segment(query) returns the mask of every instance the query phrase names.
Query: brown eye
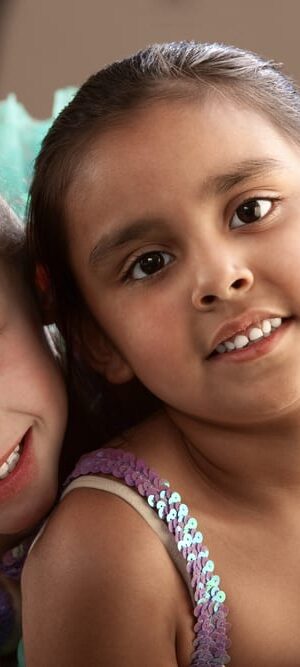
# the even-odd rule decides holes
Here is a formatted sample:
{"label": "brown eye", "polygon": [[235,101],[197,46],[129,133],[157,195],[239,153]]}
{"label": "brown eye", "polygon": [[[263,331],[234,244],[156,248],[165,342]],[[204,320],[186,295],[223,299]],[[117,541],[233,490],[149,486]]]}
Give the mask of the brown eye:
{"label": "brown eye", "polygon": [[265,199],[252,199],[242,203],[237,209],[235,213],[231,220],[231,224],[230,225],[231,229],[237,228],[242,226],[256,222],[260,220],[265,217],[270,210],[272,206],[272,201]]}
{"label": "brown eye", "polygon": [[139,258],[130,269],[130,275],[131,279],[136,280],[140,280],[149,277],[162,270],[172,259],[169,253],[154,251],[156,252],[151,252],[144,255]]}

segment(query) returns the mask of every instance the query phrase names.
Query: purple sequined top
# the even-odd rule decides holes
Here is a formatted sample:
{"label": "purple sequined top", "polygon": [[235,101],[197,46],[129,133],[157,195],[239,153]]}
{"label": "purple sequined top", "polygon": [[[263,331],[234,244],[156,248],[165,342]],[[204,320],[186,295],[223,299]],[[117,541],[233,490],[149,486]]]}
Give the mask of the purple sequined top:
{"label": "purple sequined top", "polygon": [[19,545],[11,549],[4,554],[0,562],[0,573],[7,577],[11,578],[17,581],[20,579],[23,566],[27,556],[31,543],[33,540],[33,536],[25,540]]}
{"label": "purple sequined top", "polygon": [[189,575],[194,598],[195,634],[191,663],[191,667],[213,667],[227,665],[230,660],[227,650],[230,645],[228,634],[229,625],[226,618],[229,609],[224,605],[226,595],[220,588],[220,578],[214,571],[214,563],[209,557],[209,550],[203,543],[203,536],[196,519],[190,515],[188,507],[182,500],[178,492],[171,489],[169,483],[162,479],[141,460],[137,459],[134,455],[119,449],[106,448],[98,450],[82,456],[66,483],[84,475],[94,474],[109,475],[120,480],[137,491],[169,529],[185,562],[186,569]]}
{"label": "purple sequined top", "polygon": [[[0,574],[4,575],[6,578],[18,581],[20,580],[22,569],[33,537],[27,539],[18,546],[6,552],[2,557],[0,561]],[[15,610],[13,600],[11,595],[7,590],[0,588],[0,653],[2,656],[2,649],[5,649],[6,644],[10,639],[15,626]]]}

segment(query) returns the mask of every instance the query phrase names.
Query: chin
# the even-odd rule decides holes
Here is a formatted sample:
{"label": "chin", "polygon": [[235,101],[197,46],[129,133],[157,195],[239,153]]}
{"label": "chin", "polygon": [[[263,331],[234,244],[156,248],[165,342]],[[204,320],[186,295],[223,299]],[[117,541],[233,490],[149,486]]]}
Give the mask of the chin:
{"label": "chin", "polygon": [[25,515],[27,516],[22,515],[10,517],[9,515],[6,520],[7,521],[0,522],[0,534],[5,535],[14,536],[23,536],[32,532],[39,522],[42,517],[40,513],[36,512],[39,518],[38,520],[35,515]]}
{"label": "chin", "polygon": [[30,534],[40,523],[50,511],[56,499],[57,487],[50,483],[47,488],[43,485],[43,493],[39,499],[39,503],[37,503],[38,489],[34,488],[32,497],[23,498],[14,505],[12,502],[5,510],[5,515],[0,522],[0,534],[13,535],[21,535]]}

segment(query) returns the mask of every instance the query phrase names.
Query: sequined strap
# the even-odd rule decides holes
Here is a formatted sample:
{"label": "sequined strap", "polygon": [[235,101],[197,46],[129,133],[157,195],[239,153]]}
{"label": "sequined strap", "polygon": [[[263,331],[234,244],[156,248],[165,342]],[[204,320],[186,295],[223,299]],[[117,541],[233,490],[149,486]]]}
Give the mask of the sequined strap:
{"label": "sequined strap", "polygon": [[179,493],[171,490],[169,482],[163,480],[141,460],[137,459],[132,453],[119,449],[106,448],[92,452],[82,457],[69,477],[66,484],[81,476],[101,474],[123,480],[127,486],[132,487],[142,496],[156,515],[165,525],[175,541],[176,547],[182,558],[189,576],[193,594],[194,614],[196,618],[191,667],[224,667],[230,660],[227,650],[231,644],[228,638],[229,625],[226,619],[228,610],[224,603],[226,595],[220,588],[220,577],[214,573],[214,563],[209,557],[209,551],[203,542],[203,536],[196,519],[190,515],[188,507],[182,500]]}
{"label": "sequined strap", "polygon": [[19,580],[21,575],[22,569],[29,550],[30,545],[32,541],[32,537],[26,539],[19,545],[13,548],[6,552],[2,557],[0,561],[0,573],[12,579]]}
{"label": "sequined strap", "polygon": [[188,588],[193,604],[194,602],[194,596],[190,578],[187,572],[184,561],[178,551],[176,543],[168,528],[153,511],[141,496],[138,495],[135,490],[127,486],[120,482],[99,476],[89,475],[91,476],[83,476],[76,479],[68,485],[61,497],[63,498],[71,491],[78,488],[93,488],[114,494],[121,498],[134,508],[144,519],[156,533],[161,541],[164,545],[168,553],[184,580]]}

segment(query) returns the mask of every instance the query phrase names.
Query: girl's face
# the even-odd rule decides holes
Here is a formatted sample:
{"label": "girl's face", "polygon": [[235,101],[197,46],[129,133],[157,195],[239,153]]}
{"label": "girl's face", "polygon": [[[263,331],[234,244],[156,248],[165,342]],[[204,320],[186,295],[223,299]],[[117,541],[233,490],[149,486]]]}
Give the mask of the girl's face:
{"label": "girl's face", "polygon": [[0,460],[0,534],[13,534],[31,528],[50,507],[56,497],[58,460],[65,427],[67,410],[65,389],[59,368],[50,351],[35,309],[19,275],[1,259],[0,262]]}
{"label": "girl's face", "polygon": [[[204,104],[172,102],[155,103],[136,113],[127,122],[98,138],[69,194],[67,203],[69,251],[72,265],[83,294],[99,327],[91,336],[93,348],[99,359],[99,366],[111,381],[122,382],[133,373],[155,394],[175,411],[219,423],[245,423],[277,415],[279,410],[290,410],[300,399],[300,310],[299,287],[300,249],[300,150],[264,118],[253,111],[237,107],[224,99],[221,103],[211,99]],[[244,345],[249,336],[261,338],[247,347],[221,354],[215,348],[226,340],[230,345],[237,335],[242,336],[236,343]],[[102,340],[101,329],[106,333],[107,345]]]}

